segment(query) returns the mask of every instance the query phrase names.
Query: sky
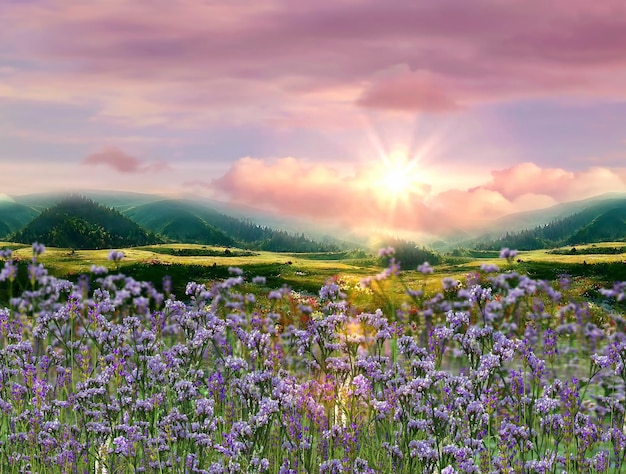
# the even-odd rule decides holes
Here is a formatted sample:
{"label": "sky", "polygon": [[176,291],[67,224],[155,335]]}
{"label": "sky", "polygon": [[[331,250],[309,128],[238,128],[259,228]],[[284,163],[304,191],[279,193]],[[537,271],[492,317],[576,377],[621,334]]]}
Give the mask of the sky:
{"label": "sky", "polygon": [[384,0],[257,0],[0,0],[0,195],[12,196],[40,192],[94,189],[202,196],[319,224],[351,229],[393,229],[398,232],[435,235],[459,229],[477,229],[499,216],[626,189],[626,3],[621,0]]}

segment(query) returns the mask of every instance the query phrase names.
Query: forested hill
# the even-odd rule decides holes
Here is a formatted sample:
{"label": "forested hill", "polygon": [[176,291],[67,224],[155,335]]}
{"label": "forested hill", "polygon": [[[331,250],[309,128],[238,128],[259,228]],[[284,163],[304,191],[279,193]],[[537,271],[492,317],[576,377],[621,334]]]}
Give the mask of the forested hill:
{"label": "forested hill", "polygon": [[26,243],[38,242],[48,246],[79,249],[113,248],[146,245],[161,242],[155,234],[144,229],[117,211],[103,206],[87,198],[80,196],[71,196],[42,212],[23,228],[9,237],[11,241]]}
{"label": "forested hill", "polygon": [[476,249],[489,250],[496,250],[506,247],[521,250],[530,250],[596,242],[611,241],[621,241],[626,240],[626,200],[612,200],[600,205],[596,205],[568,217],[554,220],[549,224],[513,233],[507,233],[498,239],[483,242],[476,245]]}
{"label": "forested hill", "polygon": [[180,200],[164,200],[135,207],[124,212],[125,215],[140,225],[171,240],[188,243],[229,245],[258,250],[300,252],[324,252],[341,250],[336,242],[317,242],[301,234],[295,234],[258,225],[248,221],[223,214],[211,208],[192,201]]}
{"label": "forested hill", "polygon": [[585,226],[570,237],[567,243],[572,244],[607,241],[613,241],[626,240],[626,207],[612,209],[594,219],[592,222]]}

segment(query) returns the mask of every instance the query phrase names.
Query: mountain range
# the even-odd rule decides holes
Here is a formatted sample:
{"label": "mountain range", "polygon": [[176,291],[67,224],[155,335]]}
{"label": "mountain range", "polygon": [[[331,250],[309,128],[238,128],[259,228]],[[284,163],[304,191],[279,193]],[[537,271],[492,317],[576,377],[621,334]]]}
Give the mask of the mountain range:
{"label": "mountain range", "polygon": [[0,238],[27,243],[37,241],[47,245],[80,249],[135,246],[163,242],[179,242],[238,247],[262,250],[300,252],[325,252],[346,249],[354,246],[336,239],[324,238],[315,240],[300,233],[294,233],[259,225],[249,220],[225,215],[199,201],[179,199],[164,199],[160,196],[125,193],[89,193],[89,197],[80,195],[69,197],[59,194],[37,194],[14,198],[14,202],[0,201]]}
{"label": "mountain range", "polygon": [[[160,241],[221,245],[262,250],[302,252],[326,252],[366,246],[363,242],[354,241],[348,242],[321,234],[297,231],[298,224],[288,220],[270,219],[249,209],[252,218],[245,217],[241,210],[237,213],[229,211],[229,205],[215,201],[188,198],[184,199],[125,192],[88,191],[84,193],[82,205],[87,201],[102,208],[75,214],[81,206],[54,208],[68,199],[66,194],[36,194],[12,197],[4,196],[0,203],[0,239],[10,240],[64,242],[66,247],[93,246],[122,246],[111,237],[122,229],[127,229],[126,240],[130,234],[135,236],[134,245]],[[609,194],[590,199],[560,204],[549,208],[510,215],[496,220],[481,235],[472,237],[463,232],[431,244],[431,248],[443,252],[460,247],[467,248],[496,249],[507,247],[522,250],[610,240],[626,240],[626,194]],[[112,228],[109,219],[113,211],[118,215]],[[92,235],[88,243],[79,239],[80,235]],[[122,224],[121,217],[129,221]]]}

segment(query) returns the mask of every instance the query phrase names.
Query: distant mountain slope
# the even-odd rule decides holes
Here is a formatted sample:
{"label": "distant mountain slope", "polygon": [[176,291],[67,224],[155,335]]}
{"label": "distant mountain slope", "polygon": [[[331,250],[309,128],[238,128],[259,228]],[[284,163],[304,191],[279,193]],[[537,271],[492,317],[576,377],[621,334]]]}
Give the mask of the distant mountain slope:
{"label": "distant mountain slope", "polygon": [[184,200],[165,200],[131,208],[123,213],[140,225],[171,240],[183,242],[209,244],[231,245],[260,250],[299,252],[337,251],[339,247],[334,243],[313,241],[302,234],[298,235],[261,226],[245,220],[225,215],[211,208],[196,202]]}
{"label": "distant mountain slope", "polygon": [[63,200],[54,206],[43,211],[25,227],[12,235],[10,239],[17,242],[31,243],[36,241],[50,246],[83,249],[113,248],[146,245],[161,242],[158,238],[115,210],[100,205],[83,196],[73,196]]}
{"label": "distant mountain slope", "polygon": [[189,243],[224,245],[235,245],[236,241],[209,223],[212,216],[208,210],[197,207],[183,201],[172,201],[166,200],[135,207],[124,212],[125,216],[142,226],[171,240]]}
{"label": "distant mountain slope", "polygon": [[[481,229],[480,233],[473,232],[467,233],[457,231],[443,236],[429,244],[435,249],[444,252],[448,252],[462,248],[468,249],[482,247],[489,243],[500,241],[506,235],[519,234],[523,233],[527,235],[537,228],[546,226],[555,222],[563,220],[578,214],[581,228],[602,213],[602,209],[607,210],[620,205],[620,202],[626,201],[626,193],[607,193],[605,194],[582,200],[561,203],[550,207],[510,214],[496,219]],[[582,214],[585,210],[589,210],[589,214]]]}
{"label": "distant mountain slope", "polygon": [[518,232],[523,230],[545,225],[557,220],[563,219],[593,208],[599,205],[598,209],[604,208],[606,210],[610,209],[616,203],[626,200],[626,193],[607,193],[602,195],[582,200],[566,202],[562,203],[546,208],[520,212],[504,216],[497,219],[489,226],[485,233],[495,233],[499,235],[505,232]]}
{"label": "distant mountain slope", "polygon": [[23,227],[37,216],[38,212],[27,206],[17,203],[9,201],[0,201],[0,238],[6,238],[7,236]]}
{"label": "distant mountain slope", "polygon": [[626,199],[608,199],[593,203],[576,213],[567,217],[556,219],[548,224],[538,226],[518,232],[509,232],[497,239],[484,238],[482,242],[477,243],[475,247],[479,249],[498,249],[504,247],[515,248],[519,250],[529,250],[562,246],[564,245],[608,241],[615,241],[626,240]]}
{"label": "distant mountain slope", "polygon": [[597,217],[590,223],[578,231],[568,239],[568,243],[575,244],[609,241],[617,241],[626,239],[626,205],[623,207],[615,208],[608,211]]}

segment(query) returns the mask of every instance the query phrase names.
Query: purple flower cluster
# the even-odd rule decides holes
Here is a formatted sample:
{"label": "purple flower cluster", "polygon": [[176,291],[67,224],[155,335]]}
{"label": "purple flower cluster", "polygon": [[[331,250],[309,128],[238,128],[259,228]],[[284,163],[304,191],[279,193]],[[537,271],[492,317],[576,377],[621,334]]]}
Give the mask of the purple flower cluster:
{"label": "purple flower cluster", "polygon": [[[411,324],[404,324],[402,313],[368,312],[353,306],[337,281],[328,281],[312,304],[304,304],[287,288],[249,292],[252,284],[266,285],[261,277],[248,283],[240,269],[230,269],[231,278],[210,283],[189,282],[183,302],[170,293],[171,281],[163,281],[164,292],[123,274],[109,275],[101,267],[74,283],[54,278],[36,260],[45,249],[36,243],[28,270],[29,288],[0,304],[0,465],[9,472],[284,473],[425,473],[570,472],[617,473],[626,470],[626,336],[622,317],[614,311],[601,314],[567,293],[568,287],[490,268],[468,276],[467,281],[443,280],[441,293],[434,294],[408,289],[406,305],[413,305]],[[4,252],[0,283],[12,287],[18,268],[10,252]],[[401,274],[394,259],[380,278]],[[604,294],[619,299],[625,287],[618,283]],[[433,271],[426,264],[418,270],[425,275]],[[503,251],[503,258],[513,258],[514,251]],[[119,263],[121,251],[111,259]],[[391,248],[381,254],[392,257]]]}
{"label": "purple flower cluster", "polygon": [[117,250],[113,250],[109,252],[108,259],[112,261],[117,262],[121,261],[125,256],[124,252]]}

